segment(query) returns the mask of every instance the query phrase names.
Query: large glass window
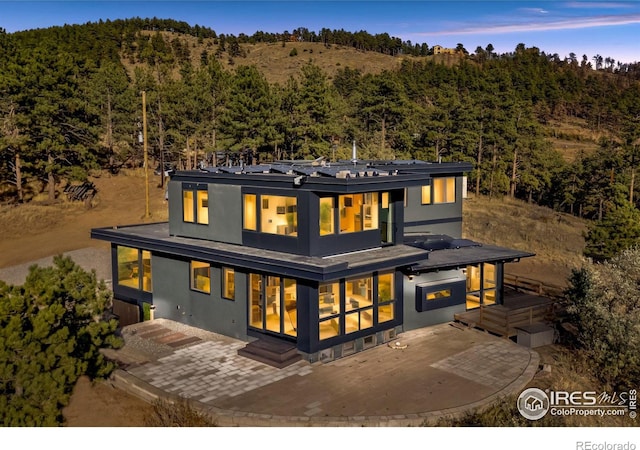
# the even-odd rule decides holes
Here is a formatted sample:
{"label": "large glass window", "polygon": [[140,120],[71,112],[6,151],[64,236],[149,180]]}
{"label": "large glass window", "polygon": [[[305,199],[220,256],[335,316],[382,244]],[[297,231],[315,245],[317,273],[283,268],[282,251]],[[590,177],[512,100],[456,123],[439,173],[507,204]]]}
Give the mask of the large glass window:
{"label": "large glass window", "polygon": [[445,178],[435,178],[432,180],[433,186],[433,204],[446,203],[455,203],[456,200],[455,195],[455,177],[447,177]]}
{"label": "large glass window", "polygon": [[373,326],[373,277],[366,277],[364,278],[356,278],[346,280],[345,319],[345,333],[349,333],[368,328]]}
{"label": "large glass window", "polygon": [[223,298],[231,300],[235,300],[235,274],[234,269],[223,267],[222,270],[222,276],[223,280],[222,293]]}
{"label": "large glass window", "polygon": [[254,194],[244,194],[243,211],[244,209],[244,218],[243,227],[244,229],[256,231],[257,229],[257,196]]}
{"label": "large glass window", "polygon": [[152,292],[152,282],[151,259],[151,252],[144,250],[141,252],[142,260],[142,290],[148,292]]}
{"label": "large glass window", "polygon": [[339,225],[340,233],[348,233],[374,229],[378,229],[378,192],[373,193],[355,194],[339,195]]}
{"label": "large glass window", "polygon": [[466,271],[466,303],[467,309],[477,308],[481,305],[490,305],[496,303],[496,286],[497,282],[496,277],[496,265],[488,263],[481,263],[483,264],[467,266]]}
{"label": "large glass window", "polygon": [[192,223],[207,224],[209,223],[208,212],[208,190],[195,190],[185,189],[183,192],[183,221]]}
{"label": "large glass window", "polygon": [[146,250],[141,250],[134,248],[118,246],[117,251],[118,285],[125,286],[135,289],[152,292],[151,252]]}
{"label": "large glass window", "polygon": [[250,309],[249,326],[291,336],[297,336],[297,285],[295,280],[273,276],[265,276],[257,274],[249,274],[249,305]]}
{"label": "large glass window", "polygon": [[255,328],[263,329],[263,316],[262,293],[262,275],[251,273],[249,276],[249,306],[250,310],[249,325]]}
{"label": "large glass window", "polygon": [[380,323],[392,320],[394,319],[394,303],[395,299],[394,280],[394,272],[389,272],[387,273],[383,273],[378,276],[378,322]]}
{"label": "large glass window", "polygon": [[139,251],[138,249],[121,246],[117,246],[117,253],[118,279],[118,284],[122,286],[127,286],[135,289],[139,289],[140,272],[139,271]]}
{"label": "large glass window", "polygon": [[297,197],[265,195],[260,196],[261,207],[260,232],[267,233],[291,236],[297,236],[298,217],[297,216]]}
{"label": "large glass window", "polygon": [[337,281],[333,283],[323,283],[319,285],[318,291],[319,309],[319,339],[322,340],[340,335],[340,318],[341,308],[340,285]]}
{"label": "large glass window", "polygon": [[[340,282],[320,283],[318,290],[318,305],[319,339],[323,340],[337,336],[342,333],[347,334],[370,328],[377,324],[392,321],[395,317],[395,285],[393,272],[380,273],[376,278],[372,275],[350,278]],[[344,302],[341,297],[341,284],[344,285]],[[344,331],[339,327],[344,320]],[[377,290],[375,285],[377,279]]]}
{"label": "large glass window", "polygon": [[196,261],[191,261],[190,268],[191,266],[191,289],[205,293],[209,294],[211,291],[210,284],[210,264],[208,263]]}
{"label": "large glass window", "polygon": [[320,206],[319,217],[319,223],[320,235],[326,235],[334,233],[334,197],[325,197],[320,199],[319,208]]}

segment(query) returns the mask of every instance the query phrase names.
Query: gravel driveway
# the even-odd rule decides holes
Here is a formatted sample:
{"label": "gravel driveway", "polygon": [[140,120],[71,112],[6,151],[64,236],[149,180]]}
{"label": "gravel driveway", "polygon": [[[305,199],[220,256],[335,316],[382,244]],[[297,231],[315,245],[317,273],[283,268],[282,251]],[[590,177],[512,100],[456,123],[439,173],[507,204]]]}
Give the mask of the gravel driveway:
{"label": "gravel driveway", "polygon": [[[98,279],[110,280],[112,276],[111,269],[111,259],[109,250],[94,248],[89,247],[64,253],[65,256],[69,256],[78,264],[86,270],[95,269]],[[19,285],[23,284],[28,273],[29,267],[35,264],[42,266],[50,266],[53,262],[53,256],[49,256],[38,260],[23,264],[4,268],[0,268],[0,280],[4,281],[8,284]]]}

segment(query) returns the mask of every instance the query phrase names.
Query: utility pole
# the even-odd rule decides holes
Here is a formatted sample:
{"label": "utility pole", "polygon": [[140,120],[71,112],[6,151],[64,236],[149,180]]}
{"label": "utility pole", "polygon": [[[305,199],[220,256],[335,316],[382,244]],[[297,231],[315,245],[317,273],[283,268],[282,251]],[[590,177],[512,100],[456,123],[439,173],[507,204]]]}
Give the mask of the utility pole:
{"label": "utility pole", "polygon": [[147,135],[147,129],[146,106],[146,92],[142,90],[142,97],[143,119],[143,138],[144,160],[145,186],[145,219],[150,218],[149,197],[149,189],[148,166],[148,158]]}

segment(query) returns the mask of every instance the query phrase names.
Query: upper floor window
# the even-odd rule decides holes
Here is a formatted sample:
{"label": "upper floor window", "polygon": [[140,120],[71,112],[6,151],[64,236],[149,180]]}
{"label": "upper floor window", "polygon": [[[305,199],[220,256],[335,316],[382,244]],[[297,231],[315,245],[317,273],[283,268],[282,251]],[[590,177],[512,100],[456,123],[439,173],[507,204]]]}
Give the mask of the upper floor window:
{"label": "upper floor window", "polygon": [[208,191],[200,189],[196,190],[192,189],[183,189],[183,218],[184,222],[207,224],[209,223],[208,212]]}
{"label": "upper floor window", "polygon": [[243,209],[244,210],[243,227],[244,229],[256,231],[257,229],[257,194],[244,194]]}
{"label": "upper floor window", "polygon": [[320,235],[326,235],[334,233],[334,197],[325,197],[320,199],[319,223]]}
{"label": "upper floor window", "polygon": [[297,236],[298,223],[297,204],[297,198],[292,196],[261,195],[253,194],[244,194],[243,199],[243,229],[252,231],[289,236]]}
{"label": "upper floor window", "polygon": [[456,199],[455,184],[455,177],[445,177],[441,178],[432,178],[432,185],[428,185],[422,186],[421,197],[421,204],[436,204],[455,203]]}
{"label": "upper floor window", "polygon": [[260,232],[283,235],[297,236],[297,197],[266,195],[261,195],[261,211]]}
{"label": "upper floor window", "polygon": [[339,227],[340,233],[347,233],[368,230],[378,229],[379,225],[378,218],[378,192],[371,193],[351,194],[339,195]]}

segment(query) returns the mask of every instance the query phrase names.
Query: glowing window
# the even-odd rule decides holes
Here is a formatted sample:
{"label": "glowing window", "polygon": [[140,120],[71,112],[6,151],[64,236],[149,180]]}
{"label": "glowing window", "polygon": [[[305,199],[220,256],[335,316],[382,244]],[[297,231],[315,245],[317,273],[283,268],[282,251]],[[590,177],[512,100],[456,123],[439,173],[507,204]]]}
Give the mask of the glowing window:
{"label": "glowing window", "polygon": [[449,289],[444,289],[439,291],[427,293],[426,297],[428,301],[442,299],[447,298],[451,296],[451,290]]}
{"label": "glowing window", "polygon": [[210,264],[202,262],[196,261],[191,261],[191,289],[202,292],[206,293],[210,293]]}
{"label": "glowing window", "polygon": [[244,218],[243,227],[244,229],[256,231],[257,229],[257,206],[256,208],[257,196],[254,194],[244,194],[244,204],[243,208],[244,212]]}
{"label": "glowing window", "polygon": [[319,209],[320,207],[319,216],[319,223],[320,235],[326,235],[334,233],[334,197],[326,197],[324,198],[320,198]]}
{"label": "glowing window", "polygon": [[197,190],[197,223],[204,224],[209,224],[208,211],[208,191],[204,190]]}
{"label": "glowing window", "polygon": [[298,217],[297,212],[297,201],[296,197],[267,195],[262,195],[260,203],[261,208],[260,231],[266,233],[290,236],[297,236]]}
{"label": "glowing window", "polygon": [[455,177],[448,177],[446,178],[435,178],[432,180],[433,184],[433,204],[450,203],[455,203]]}
{"label": "glowing window", "polygon": [[183,218],[184,222],[195,222],[194,199],[194,192],[191,190],[183,190]]}
{"label": "glowing window", "polygon": [[222,271],[223,275],[223,289],[222,296],[227,299],[235,300],[235,274],[234,269],[223,267]]}
{"label": "glowing window", "polygon": [[421,201],[422,204],[431,204],[431,186],[429,185],[425,185],[427,186],[422,186],[422,190]]}
{"label": "glowing window", "polygon": [[340,233],[361,232],[359,231],[378,229],[379,225],[378,214],[378,192],[373,193],[355,194],[339,195],[339,221]]}

